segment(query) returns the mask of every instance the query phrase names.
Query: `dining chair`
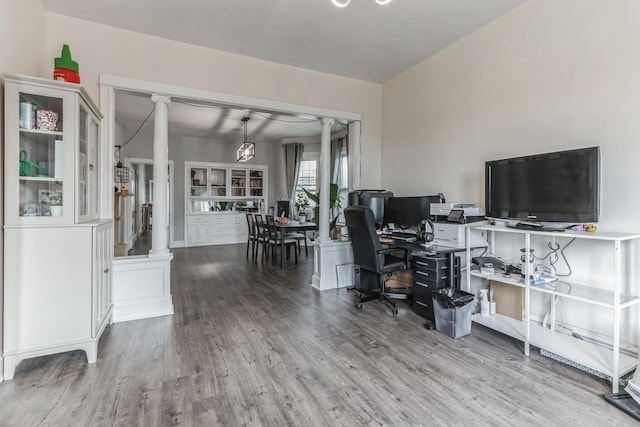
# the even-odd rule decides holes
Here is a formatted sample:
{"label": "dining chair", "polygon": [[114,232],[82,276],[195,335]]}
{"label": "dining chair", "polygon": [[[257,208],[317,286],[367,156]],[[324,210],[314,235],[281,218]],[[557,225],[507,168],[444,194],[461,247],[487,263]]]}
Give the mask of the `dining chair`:
{"label": "dining chair", "polygon": [[255,223],[256,237],[255,258],[257,259],[258,252],[260,245],[262,248],[261,261],[268,260],[269,232],[263,214],[256,213],[254,216]]}
{"label": "dining chair", "polygon": [[272,252],[273,259],[272,262],[276,262],[276,257],[275,255],[277,248],[280,248],[280,254],[281,260],[284,255],[283,251],[286,247],[287,255],[288,260],[290,256],[290,248],[293,247],[293,251],[296,265],[298,261],[298,254],[296,250],[297,246],[297,241],[293,239],[287,238],[286,233],[280,233],[276,227],[274,216],[267,215],[266,218],[269,235],[269,246]]}
{"label": "dining chair", "polygon": [[255,220],[253,213],[246,212],[246,217],[248,228],[247,242],[246,257],[249,258],[249,249],[251,248],[252,259],[256,259],[255,258],[257,235]]}

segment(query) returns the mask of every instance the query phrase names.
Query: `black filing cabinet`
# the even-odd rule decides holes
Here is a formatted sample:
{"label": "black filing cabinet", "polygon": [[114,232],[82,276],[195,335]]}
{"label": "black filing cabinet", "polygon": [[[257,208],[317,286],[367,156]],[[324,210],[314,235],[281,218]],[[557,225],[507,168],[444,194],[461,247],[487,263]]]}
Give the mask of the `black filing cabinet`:
{"label": "black filing cabinet", "polygon": [[454,268],[454,287],[459,287],[460,271],[460,257],[455,257],[454,266],[449,266],[449,257],[441,254],[437,254],[432,256],[414,256],[412,262],[414,273],[413,300],[413,308],[415,313],[432,321],[435,321],[432,297],[432,292],[438,289],[444,288],[449,286],[449,268]]}

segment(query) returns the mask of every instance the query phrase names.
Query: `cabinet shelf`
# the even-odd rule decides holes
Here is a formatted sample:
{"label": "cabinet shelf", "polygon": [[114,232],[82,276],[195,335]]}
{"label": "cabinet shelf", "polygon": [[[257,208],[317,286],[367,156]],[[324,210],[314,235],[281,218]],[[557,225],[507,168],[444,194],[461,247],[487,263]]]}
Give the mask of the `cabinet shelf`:
{"label": "cabinet shelf", "polygon": [[[565,298],[610,308],[614,308],[614,300],[615,296],[613,291],[596,288],[591,286],[574,283],[562,280],[555,281],[538,285],[530,284],[530,290],[560,296]],[[484,274],[474,269],[469,275],[492,281],[496,281],[519,287],[526,288],[523,277],[514,273],[511,278],[506,278],[500,274]],[[640,302],[640,297],[634,295],[620,294],[620,308],[624,308],[632,306]]]}
{"label": "cabinet shelf", "polygon": [[[544,328],[536,323],[530,322],[530,344],[537,347],[571,360],[576,363],[584,366],[611,377],[613,377],[611,362],[613,358],[613,350],[604,346],[569,336],[556,331]],[[524,342],[524,333],[525,323],[499,314],[487,316],[476,314],[471,317],[474,322]],[[638,363],[637,357],[620,353],[619,376],[624,375],[632,371]]]}
{"label": "cabinet shelf", "polygon": [[19,177],[20,181],[30,181],[51,182],[62,182],[63,180],[59,178],[46,177],[42,177],[32,176],[30,177],[23,176]]}
{"label": "cabinet shelf", "polygon": [[57,131],[51,131],[34,129],[20,128],[19,129],[21,133],[32,134],[40,135],[57,136],[63,136],[63,132]]}
{"label": "cabinet shelf", "polygon": [[[545,313],[555,317],[556,301],[569,300],[581,304],[573,306],[587,310],[606,310],[614,321],[604,325],[599,325],[600,332],[609,335],[613,345],[608,347],[574,337],[546,328],[535,322],[526,323],[500,314],[489,316],[474,315],[473,321],[524,342],[526,355],[531,344],[557,356],[562,360],[601,374],[612,379],[612,392],[617,393],[621,376],[631,371],[638,363],[638,356],[630,356],[620,351],[621,332],[623,319],[638,315],[637,308],[640,304],[640,287],[638,281],[638,269],[631,260],[640,248],[640,234],[609,232],[590,233],[574,231],[558,232],[516,229],[497,226],[479,225],[470,228],[489,232],[490,240],[490,255],[499,257],[500,251],[504,254],[518,247],[527,254],[535,247],[559,240],[567,242],[565,247],[575,239],[582,240],[582,264],[589,264],[589,256],[598,260],[599,265],[610,269],[610,274],[594,271],[601,276],[592,278],[588,271],[575,272],[570,278],[578,278],[573,282],[563,277],[547,283],[534,285],[520,275],[515,274],[511,277],[506,277],[502,274],[484,274],[471,266],[467,271],[467,291],[478,290],[479,281],[471,282],[475,278],[497,282],[521,288],[523,301],[523,319],[532,319],[532,299],[537,303],[550,301],[550,309]],[[504,240],[497,244],[497,237],[508,235]],[[467,260],[471,262],[471,249],[467,249]],[[633,312],[622,312],[633,307],[637,309]],[[467,243],[470,238],[471,229],[467,230]]]}

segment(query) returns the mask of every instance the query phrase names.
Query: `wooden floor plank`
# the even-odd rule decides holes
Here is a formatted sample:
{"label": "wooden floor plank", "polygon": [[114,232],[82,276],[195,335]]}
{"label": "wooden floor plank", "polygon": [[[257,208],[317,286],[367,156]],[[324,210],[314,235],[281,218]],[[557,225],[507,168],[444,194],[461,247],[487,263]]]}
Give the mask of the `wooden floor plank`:
{"label": "wooden floor plank", "polygon": [[367,302],[361,311],[354,308],[355,295],[344,289],[316,292],[310,285],[314,258],[301,256],[298,264],[285,261],[284,268],[246,259],[244,245],[173,249],[172,286],[175,315],[115,324],[104,331],[96,364],[88,365],[84,353],[78,351],[26,360],[18,366],[13,380],[0,384],[0,425],[5,426],[322,426],[475,426],[636,425],[631,418],[605,402],[601,395],[610,391],[609,383],[539,355],[534,349],[530,357],[523,355],[521,343],[474,324],[471,336],[455,340],[421,326],[425,322],[402,303],[396,317],[382,301]]}

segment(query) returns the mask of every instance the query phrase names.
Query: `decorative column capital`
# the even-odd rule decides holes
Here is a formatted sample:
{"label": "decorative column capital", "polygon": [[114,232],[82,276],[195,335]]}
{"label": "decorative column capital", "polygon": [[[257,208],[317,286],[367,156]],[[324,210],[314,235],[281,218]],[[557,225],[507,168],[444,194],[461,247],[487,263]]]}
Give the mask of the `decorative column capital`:
{"label": "decorative column capital", "polygon": [[324,117],[322,119],[322,124],[324,125],[328,124],[329,125],[334,125],[332,124],[336,121],[335,120],[334,118]]}
{"label": "decorative column capital", "polygon": [[167,95],[160,94],[156,94],[154,93],[151,98],[152,101],[157,104],[159,102],[166,104],[168,106],[171,102],[171,97]]}

